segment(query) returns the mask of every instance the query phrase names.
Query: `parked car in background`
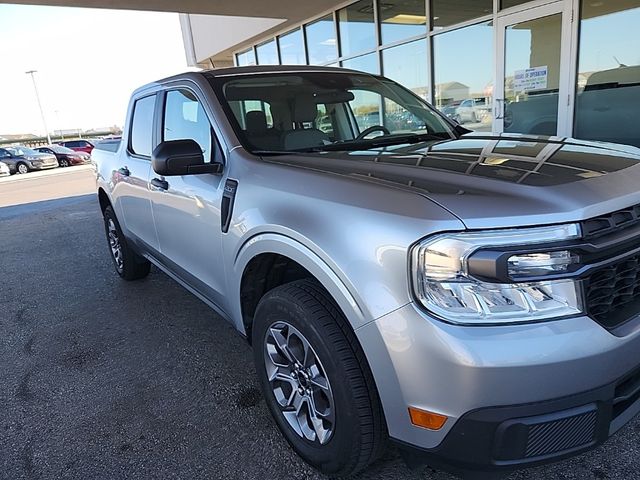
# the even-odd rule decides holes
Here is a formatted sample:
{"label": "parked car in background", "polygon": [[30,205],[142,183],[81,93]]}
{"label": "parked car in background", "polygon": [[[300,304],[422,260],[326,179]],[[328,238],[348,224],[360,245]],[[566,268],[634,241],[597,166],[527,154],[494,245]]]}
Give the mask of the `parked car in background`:
{"label": "parked car in background", "polygon": [[11,174],[19,173],[20,174],[25,174],[32,170],[41,170],[59,167],[58,162],[54,154],[42,153],[24,146],[14,146],[9,147],[0,148],[0,161],[8,165]]}
{"label": "parked car in background", "polygon": [[460,123],[468,123],[466,122],[474,123],[481,122],[490,110],[490,107],[485,100],[471,99],[466,99],[460,103],[456,110],[457,115]]}
{"label": "parked car in background", "polygon": [[8,176],[10,175],[10,171],[8,165],[5,163],[4,162],[0,162],[0,177],[4,176]]}
{"label": "parked car in background", "polygon": [[39,147],[34,150],[43,153],[53,154],[57,159],[60,167],[65,167],[77,165],[81,165],[90,163],[91,158],[89,154],[84,152],[77,152],[69,148],[58,145],[48,145],[43,147]]}
{"label": "parked car in background", "polygon": [[89,141],[80,139],[81,140],[75,140],[61,141],[57,143],[60,145],[66,147],[78,152],[83,152],[91,154],[95,144]]}

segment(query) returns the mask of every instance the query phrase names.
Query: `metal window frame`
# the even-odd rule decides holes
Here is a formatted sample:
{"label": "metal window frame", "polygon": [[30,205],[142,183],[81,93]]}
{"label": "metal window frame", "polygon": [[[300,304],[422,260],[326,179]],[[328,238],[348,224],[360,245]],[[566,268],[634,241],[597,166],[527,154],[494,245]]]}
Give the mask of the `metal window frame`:
{"label": "metal window frame", "polygon": [[558,133],[568,136],[573,134],[575,122],[575,98],[577,89],[580,31],[580,0],[531,0],[523,4],[503,9],[500,8],[501,0],[492,0],[493,9],[491,14],[485,15],[439,29],[434,29],[432,13],[433,9],[432,0],[424,0],[426,21],[426,33],[417,35],[382,45],[380,6],[385,0],[372,0],[376,43],[374,48],[353,53],[349,55],[343,55],[342,40],[340,36],[338,11],[354,4],[358,1],[347,0],[304,21],[285,28],[254,43],[250,47],[246,45],[232,52],[236,63],[238,55],[252,50],[258,66],[257,46],[275,39],[279,63],[282,64],[282,55],[280,47],[280,38],[297,30],[301,32],[305,64],[309,66],[309,48],[306,27],[329,15],[333,17],[333,27],[335,32],[337,57],[320,65],[341,64],[345,61],[370,54],[376,54],[380,73],[384,76],[383,50],[425,39],[427,44],[425,61],[427,65],[427,101],[433,105],[435,98],[435,79],[434,46],[433,37],[470,26],[492,21],[494,30],[493,59],[494,84],[499,80],[495,77],[498,69],[496,64],[498,56],[497,31],[499,18],[542,6],[556,3],[564,6],[563,11],[565,15],[571,15],[571,26],[561,40],[568,44],[568,53],[561,60],[562,69],[561,74],[572,86],[566,102],[566,113],[558,122]]}

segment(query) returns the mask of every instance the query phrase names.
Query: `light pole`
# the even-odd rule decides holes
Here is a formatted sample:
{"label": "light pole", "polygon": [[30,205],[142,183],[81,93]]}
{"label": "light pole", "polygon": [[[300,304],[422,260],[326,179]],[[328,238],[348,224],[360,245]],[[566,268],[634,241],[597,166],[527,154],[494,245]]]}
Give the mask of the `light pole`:
{"label": "light pole", "polygon": [[31,70],[24,73],[31,75],[32,81],[34,86],[36,97],[40,112],[42,121],[45,131],[48,143],[48,144],[52,144],[51,139],[47,125],[44,113],[42,107],[38,90],[34,74],[38,71],[36,70]]}

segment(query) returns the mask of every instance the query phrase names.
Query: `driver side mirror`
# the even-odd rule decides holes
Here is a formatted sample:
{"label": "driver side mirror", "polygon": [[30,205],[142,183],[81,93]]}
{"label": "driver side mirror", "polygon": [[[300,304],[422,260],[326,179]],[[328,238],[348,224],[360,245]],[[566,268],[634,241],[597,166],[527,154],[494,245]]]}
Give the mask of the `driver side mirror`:
{"label": "driver side mirror", "polygon": [[198,143],[191,139],[184,140],[174,140],[161,142],[152,153],[152,168],[158,174],[164,176],[171,176],[201,174],[221,174],[224,165],[218,163],[205,163],[202,151]]}

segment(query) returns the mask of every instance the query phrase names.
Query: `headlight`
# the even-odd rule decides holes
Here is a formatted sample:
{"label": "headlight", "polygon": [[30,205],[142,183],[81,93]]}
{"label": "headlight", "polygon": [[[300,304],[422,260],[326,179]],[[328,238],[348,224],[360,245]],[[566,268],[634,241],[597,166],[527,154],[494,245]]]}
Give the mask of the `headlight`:
{"label": "headlight", "polygon": [[[582,312],[580,284],[570,279],[556,279],[564,272],[569,272],[579,259],[571,251],[556,248],[540,252],[541,244],[555,244],[580,237],[580,227],[576,223],[556,226],[534,228],[441,234],[428,239],[415,246],[411,254],[413,287],[416,298],[433,314],[448,322],[466,324],[498,324],[520,322],[529,322],[574,315]],[[482,255],[483,251],[497,247],[498,256]],[[487,277],[504,279],[500,282],[486,281]],[[490,272],[490,275],[477,275],[477,272]],[[529,277],[536,277],[536,281],[530,281]],[[531,247],[531,254],[525,251]]]}

